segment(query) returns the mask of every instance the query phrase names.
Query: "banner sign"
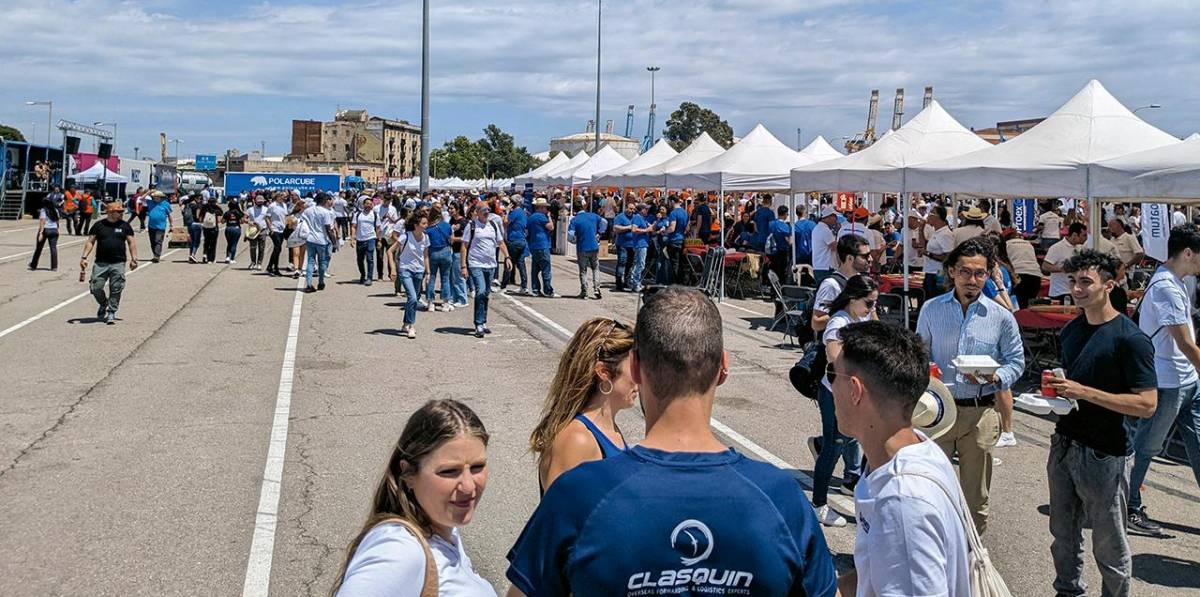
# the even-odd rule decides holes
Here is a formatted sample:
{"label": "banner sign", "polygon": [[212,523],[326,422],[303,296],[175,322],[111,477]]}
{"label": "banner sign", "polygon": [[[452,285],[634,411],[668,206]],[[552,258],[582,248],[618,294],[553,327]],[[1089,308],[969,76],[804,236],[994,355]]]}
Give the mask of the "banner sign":
{"label": "banner sign", "polygon": [[225,196],[238,196],[242,191],[251,192],[261,190],[295,190],[302,195],[312,192],[336,192],[340,190],[341,175],[333,173],[227,173],[225,179]]}
{"label": "banner sign", "polygon": [[1170,229],[1170,211],[1167,204],[1147,203],[1142,205],[1143,209],[1142,234],[1142,243],[1146,255],[1161,262],[1167,261],[1167,246]]}
{"label": "banner sign", "polygon": [[195,155],[195,169],[198,171],[215,171],[217,168],[217,155]]}
{"label": "banner sign", "polygon": [[1013,203],[1012,223],[1014,228],[1023,234],[1033,234],[1036,224],[1036,201],[1033,199],[1016,199]]}
{"label": "banner sign", "polygon": [[843,192],[837,192],[834,207],[839,211],[845,212],[854,209],[856,206],[856,201],[857,197],[855,193]]}
{"label": "banner sign", "polygon": [[179,180],[177,170],[175,166],[162,164],[155,164],[153,167],[153,179],[152,183],[156,189],[165,193],[176,193],[178,190]]}

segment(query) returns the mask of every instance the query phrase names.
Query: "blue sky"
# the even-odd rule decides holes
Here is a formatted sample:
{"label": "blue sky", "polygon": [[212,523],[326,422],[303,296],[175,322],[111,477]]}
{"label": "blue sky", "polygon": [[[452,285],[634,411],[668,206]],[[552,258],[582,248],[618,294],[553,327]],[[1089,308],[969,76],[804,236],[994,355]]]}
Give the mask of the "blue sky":
{"label": "blue sky", "polygon": [[[906,87],[906,119],[918,111],[924,85],[966,126],[988,127],[997,121],[1045,116],[1094,77],[1130,107],[1159,102],[1164,108],[1138,112],[1144,119],[1179,137],[1200,130],[1200,14],[1191,3],[1174,1],[1033,0],[947,2],[827,0],[608,0],[605,4],[602,120],[614,119],[616,132],[624,132],[625,106],[636,104],[635,137],[645,135],[649,90],[648,64],[660,65],[657,89],[660,125],[682,100],[716,109],[742,135],[761,121],[785,143],[794,144],[800,127],[806,141],[820,133],[833,142],[863,129],[869,90],[881,89],[880,129],[890,122],[895,87]],[[116,121],[118,154],[157,154],[159,131],[182,140],[182,155],[254,149],[264,140],[269,155],[288,152],[292,118],[329,119],[337,108],[364,107],[374,114],[420,122],[420,0],[371,0],[239,2],[228,0],[6,0],[0,19],[0,121],[45,139],[46,108],[24,106],[25,100],[54,100],[55,116],[83,123]],[[460,133],[476,138],[487,124],[496,123],[534,152],[546,149],[550,137],[581,131],[595,108],[595,0],[433,0],[433,95],[431,134],[435,146]]]}

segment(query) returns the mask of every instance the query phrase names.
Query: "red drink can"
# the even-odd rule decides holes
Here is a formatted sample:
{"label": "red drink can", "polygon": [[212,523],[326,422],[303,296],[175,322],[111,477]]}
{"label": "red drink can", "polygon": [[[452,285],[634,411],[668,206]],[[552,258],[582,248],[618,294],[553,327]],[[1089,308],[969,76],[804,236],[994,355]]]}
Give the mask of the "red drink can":
{"label": "red drink can", "polygon": [[1049,384],[1049,381],[1055,379],[1055,376],[1051,369],[1047,369],[1042,371],[1041,384],[1041,392],[1044,397],[1057,397],[1057,393],[1055,388]]}
{"label": "red drink can", "polygon": [[941,381],[942,373],[939,366],[935,362],[931,362],[929,366],[929,373],[930,377],[935,378]]}

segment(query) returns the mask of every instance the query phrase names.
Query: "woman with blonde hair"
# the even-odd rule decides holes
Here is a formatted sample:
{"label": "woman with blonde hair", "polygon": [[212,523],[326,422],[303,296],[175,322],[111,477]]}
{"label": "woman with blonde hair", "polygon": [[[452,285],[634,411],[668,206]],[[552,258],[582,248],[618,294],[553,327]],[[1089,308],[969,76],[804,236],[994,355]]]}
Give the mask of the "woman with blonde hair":
{"label": "woman with blonde hair", "polygon": [[293,277],[298,279],[304,267],[308,227],[301,216],[306,208],[305,201],[296,201],[290,213],[285,219],[285,232]]}
{"label": "woman with blonde hair", "polygon": [[637,400],[638,390],[630,372],[630,355],[635,340],[631,328],[611,318],[592,318],[580,326],[563,353],[544,405],[541,419],[530,437],[530,450],[538,454],[538,479],[543,494],[557,477],[582,463],[602,459],[622,452],[628,447],[615,420],[617,412],[632,407]]}
{"label": "woman with blonde hair", "polygon": [[458,528],[471,522],[487,481],[486,449],[489,436],[482,422],[470,408],[456,400],[435,400],[426,403],[408,419],[376,489],[367,521],[349,546],[347,556],[332,592],[334,596],[375,597],[431,597],[439,594],[460,597],[496,597],[493,587],[477,574],[463,546]]}

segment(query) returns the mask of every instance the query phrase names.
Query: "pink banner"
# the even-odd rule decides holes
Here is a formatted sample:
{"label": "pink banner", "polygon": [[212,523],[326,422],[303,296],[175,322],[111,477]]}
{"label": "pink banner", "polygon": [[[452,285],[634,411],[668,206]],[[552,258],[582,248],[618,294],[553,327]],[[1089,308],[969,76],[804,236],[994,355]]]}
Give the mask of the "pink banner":
{"label": "pink banner", "polygon": [[[93,166],[99,159],[96,153],[80,153],[72,155],[76,168],[77,172],[85,171]],[[120,164],[120,160],[119,156],[112,156],[106,160],[106,167],[113,172],[119,172]]]}

